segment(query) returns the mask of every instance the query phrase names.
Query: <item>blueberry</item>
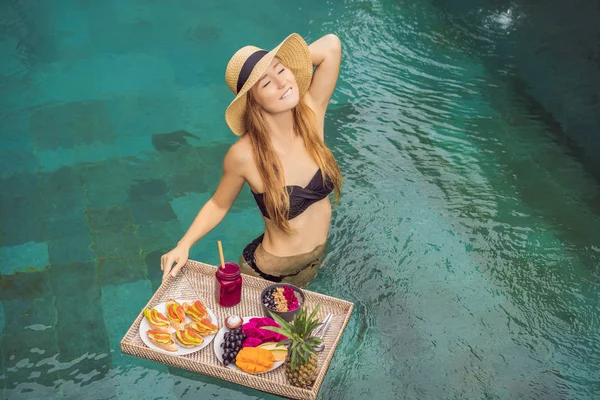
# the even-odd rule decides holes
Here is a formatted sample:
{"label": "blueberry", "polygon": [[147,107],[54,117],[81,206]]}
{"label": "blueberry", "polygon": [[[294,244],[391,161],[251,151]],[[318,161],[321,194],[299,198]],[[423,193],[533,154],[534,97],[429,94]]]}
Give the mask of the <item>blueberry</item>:
{"label": "blueberry", "polygon": [[229,365],[229,362],[226,358],[223,362],[223,363],[225,366]]}
{"label": "blueberry", "polygon": [[236,343],[237,346],[241,346],[242,342],[241,340],[237,340]]}

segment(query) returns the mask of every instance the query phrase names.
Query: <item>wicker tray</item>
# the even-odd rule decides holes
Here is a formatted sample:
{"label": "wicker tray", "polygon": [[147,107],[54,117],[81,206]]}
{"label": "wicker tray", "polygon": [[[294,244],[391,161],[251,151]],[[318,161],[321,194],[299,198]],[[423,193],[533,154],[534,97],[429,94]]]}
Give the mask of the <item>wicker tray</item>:
{"label": "wicker tray", "polygon": [[[317,379],[311,389],[303,389],[292,386],[287,382],[283,366],[273,371],[259,375],[252,375],[226,368],[215,356],[212,343],[198,352],[183,356],[172,355],[154,350],[146,346],[140,338],[139,329],[143,316],[141,311],[121,341],[122,352],[128,354],[219,378],[266,392],[294,399],[316,399],[318,393],[338,343],[353,311],[354,305],[350,302],[304,290],[306,304],[310,310],[318,303],[322,303],[317,315],[321,321],[329,311],[335,315],[323,339],[326,348],[319,355],[319,367]],[[190,261],[174,279],[170,277],[164,281],[149,301],[146,307],[153,307],[169,298],[199,298],[205,305],[213,310],[218,318],[218,325],[222,327],[225,316],[234,314],[244,316],[262,316],[263,314],[259,299],[261,291],[272,282],[259,278],[243,275],[243,286],[242,301],[236,306],[229,308],[223,308],[217,305],[214,298],[214,286],[216,267],[194,261]]]}

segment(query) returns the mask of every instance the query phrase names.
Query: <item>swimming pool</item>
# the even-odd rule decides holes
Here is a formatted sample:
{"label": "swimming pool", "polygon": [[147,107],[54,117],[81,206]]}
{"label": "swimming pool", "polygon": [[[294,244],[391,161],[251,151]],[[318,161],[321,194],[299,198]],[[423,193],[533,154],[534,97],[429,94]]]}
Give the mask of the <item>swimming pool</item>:
{"label": "swimming pool", "polygon": [[[99,1],[18,1],[0,4],[0,87],[2,123],[0,127],[0,385],[4,398],[176,399],[217,398],[227,399],[276,398],[254,390],[121,354],[118,341],[160,283],[159,256],[174,245],[216,186],[223,155],[235,138],[226,128],[222,113],[232,97],[224,82],[224,68],[231,54],[247,41],[270,48],[293,30],[311,41],[330,31],[338,34],[345,46],[341,77],[326,120],[326,138],[346,178],[342,202],[335,210],[326,265],[309,289],[355,302],[356,308],[321,390],[324,399],[403,398],[593,398],[599,395],[597,371],[600,365],[599,270],[600,248],[599,189],[597,181],[555,130],[558,123],[527,87],[517,60],[500,54],[528,20],[527,12],[483,8],[463,15],[439,2],[259,2],[201,2]],[[262,231],[260,214],[247,187],[223,223],[193,248],[191,258],[217,264],[216,240],[223,240],[226,258],[236,260],[244,246]]]}

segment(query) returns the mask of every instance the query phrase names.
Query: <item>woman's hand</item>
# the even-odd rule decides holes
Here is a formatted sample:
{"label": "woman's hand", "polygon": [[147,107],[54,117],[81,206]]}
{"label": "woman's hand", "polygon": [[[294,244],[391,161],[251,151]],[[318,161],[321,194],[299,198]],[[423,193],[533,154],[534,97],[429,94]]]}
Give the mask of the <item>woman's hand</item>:
{"label": "woman's hand", "polygon": [[[163,276],[162,280],[164,281],[170,272],[172,277],[175,277],[180,270],[186,263],[188,259],[189,255],[189,248],[183,245],[179,245],[173,249],[169,252],[165,254],[161,258],[161,269],[163,272]],[[175,267],[172,266],[176,263]]]}

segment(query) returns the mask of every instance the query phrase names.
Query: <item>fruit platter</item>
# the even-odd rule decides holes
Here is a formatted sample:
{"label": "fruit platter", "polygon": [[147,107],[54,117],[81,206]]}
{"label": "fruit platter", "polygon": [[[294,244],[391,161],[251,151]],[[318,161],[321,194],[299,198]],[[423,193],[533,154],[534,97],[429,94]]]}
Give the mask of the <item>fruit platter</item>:
{"label": "fruit platter", "polygon": [[200,350],[209,345],[214,338],[219,328],[214,322],[217,318],[213,311],[206,308],[200,300],[179,300],[170,299],[151,308],[144,308],[143,313],[144,317],[140,325],[140,336],[143,342],[149,347],[159,351],[181,355],[190,354]]}
{"label": "fruit platter", "polygon": [[[284,283],[278,284],[259,278],[246,275],[236,277],[232,265],[225,268],[189,260],[176,277],[168,276],[140,311],[121,341],[121,349],[123,353],[242,385],[286,398],[312,400],[316,399],[332,359],[352,314],[354,306],[351,302],[299,288]],[[226,305],[223,299],[230,301]]]}
{"label": "fruit platter", "polygon": [[[272,318],[260,317],[248,317],[230,316],[226,321],[235,321],[240,323],[222,327],[217,334],[214,341],[214,351],[216,356],[224,365],[233,370],[239,370],[253,374],[269,372],[281,366],[287,355],[287,346],[278,346],[279,342],[288,338],[271,331],[260,329],[264,326],[280,327]],[[242,350],[252,348],[262,349],[266,352],[254,351],[251,355],[249,350],[244,350],[238,361],[238,355]],[[257,357],[257,362],[253,365],[248,365],[247,357]]]}

